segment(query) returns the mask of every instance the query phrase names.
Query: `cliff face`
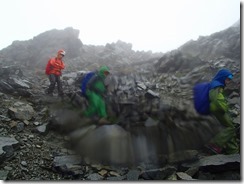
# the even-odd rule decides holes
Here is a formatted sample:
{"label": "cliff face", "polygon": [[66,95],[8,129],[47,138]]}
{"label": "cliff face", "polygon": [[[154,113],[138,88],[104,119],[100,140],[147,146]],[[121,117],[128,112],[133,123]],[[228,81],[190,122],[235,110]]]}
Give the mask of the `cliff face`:
{"label": "cliff face", "polygon": [[181,70],[191,70],[198,66],[208,65],[211,68],[215,68],[217,69],[223,67],[227,67],[232,70],[239,71],[240,67],[241,54],[240,51],[240,24],[236,24],[222,31],[213,34],[209,36],[200,37],[195,41],[192,40],[186,43],[179,48],[173,51],[167,53],[163,55],[156,64],[156,67],[159,72],[171,71],[173,72]]}
{"label": "cliff face", "polygon": [[16,65],[30,72],[34,70],[38,70],[42,73],[49,58],[56,55],[57,50],[64,48],[67,54],[64,59],[66,66],[64,73],[73,72],[81,70],[93,70],[102,65],[106,64],[114,71],[126,73],[144,72],[155,73],[181,73],[181,75],[187,74],[198,67],[202,67],[206,69],[198,71],[205,75],[207,71],[210,78],[219,68],[226,67],[235,73],[240,73],[240,61],[241,57],[240,50],[240,24],[237,23],[227,29],[213,34],[209,36],[201,37],[195,41],[192,40],[186,43],[177,49],[167,53],[153,53],[150,51],[135,52],[132,48],[132,44],[119,40],[113,43],[108,43],[104,46],[84,45],[79,38],[79,30],[71,28],[67,28],[63,30],[51,30],[38,35],[32,39],[25,41],[14,41],[12,45],[0,51],[0,65],[5,66],[12,65]]}
{"label": "cliff face", "polygon": [[3,66],[10,65],[20,65],[26,69],[30,69],[34,68],[39,69],[43,69],[45,66],[49,58],[55,56],[57,51],[62,48],[66,51],[66,55],[64,59],[67,64],[67,71],[74,71],[88,69],[93,69],[97,66],[104,64],[108,65],[112,68],[139,62],[144,62],[153,58],[160,58],[162,55],[162,53],[152,53],[151,51],[145,52],[135,52],[132,48],[132,44],[123,42],[119,40],[114,43],[109,43],[103,46],[84,45],[79,38],[79,30],[74,29],[70,27],[63,30],[56,30],[56,29],[48,31],[36,36],[32,39],[25,41],[14,41],[11,45],[4,49],[0,50],[0,62]]}
{"label": "cliff face", "polygon": [[194,56],[198,56],[203,59],[205,60],[212,59],[223,56],[229,58],[236,59],[240,59],[240,25],[238,26],[229,28],[220,32],[215,33],[209,36],[203,37],[199,37],[199,39],[195,41],[190,41],[185,44],[179,48],[180,51]]}
{"label": "cliff face", "polygon": [[54,56],[59,49],[62,48],[66,50],[69,53],[68,58],[76,57],[79,56],[81,48],[83,44],[78,38],[79,34],[79,30],[76,30],[72,28],[67,28],[61,31],[55,29],[41,34],[37,36],[32,39],[25,41],[15,41],[8,47],[0,51],[0,61],[4,66],[7,61],[8,65],[15,64],[19,64],[26,67],[39,67],[45,65],[49,57]]}

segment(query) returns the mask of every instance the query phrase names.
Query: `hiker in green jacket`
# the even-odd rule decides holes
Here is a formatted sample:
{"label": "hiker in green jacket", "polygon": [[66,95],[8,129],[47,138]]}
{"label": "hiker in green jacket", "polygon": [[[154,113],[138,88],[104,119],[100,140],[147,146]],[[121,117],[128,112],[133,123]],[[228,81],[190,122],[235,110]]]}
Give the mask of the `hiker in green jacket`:
{"label": "hiker in green jacket", "polygon": [[87,109],[85,112],[85,116],[87,117],[91,117],[96,115],[100,118],[102,119],[106,119],[107,117],[106,105],[105,102],[104,97],[106,94],[106,87],[104,83],[105,79],[110,72],[109,73],[109,68],[106,66],[102,66],[99,70],[96,75],[88,85],[87,87],[86,94],[88,101],[89,104]]}
{"label": "hiker in green jacket", "polygon": [[233,77],[233,75],[229,70],[225,69],[221,69],[216,75],[211,82],[210,87],[209,95],[210,103],[210,111],[219,121],[224,128],[224,129],[219,132],[211,141],[209,145],[213,151],[214,150],[217,153],[221,153],[222,149],[224,148],[227,154],[232,154],[239,153],[239,147],[237,143],[237,139],[234,125],[228,113],[228,104],[223,92],[226,85],[230,82]]}

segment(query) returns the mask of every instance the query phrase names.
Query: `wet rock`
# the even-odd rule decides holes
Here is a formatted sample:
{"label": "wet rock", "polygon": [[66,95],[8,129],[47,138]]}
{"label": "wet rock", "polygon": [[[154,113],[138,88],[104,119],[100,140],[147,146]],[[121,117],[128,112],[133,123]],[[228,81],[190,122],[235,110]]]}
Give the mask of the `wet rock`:
{"label": "wet rock", "polygon": [[26,126],[30,124],[31,123],[27,120],[24,120],[23,122]]}
{"label": "wet rock", "polygon": [[136,170],[131,170],[125,175],[127,176],[127,180],[131,181],[135,181],[138,180],[140,173],[140,171]]}
{"label": "wet rock", "polygon": [[5,116],[1,115],[0,116],[1,121],[3,121],[7,122],[11,121],[11,119]]}
{"label": "wet rock", "polygon": [[194,180],[192,177],[187,174],[183,172],[177,172],[176,174],[178,178],[178,179],[183,180]]}
{"label": "wet rock", "polygon": [[237,171],[225,171],[227,172],[217,173],[213,174],[214,178],[214,180],[218,181],[217,180],[221,181],[219,180],[223,181],[226,180],[226,181],[241,180],[241,173]]}
{"label": "wet rock", "polygon": [[140,178],[147,180],[163,180],[165,179],[171,175],[175,172],[176,172],[177,168],[173,166],[168,166],[166,167],[157,169],[147,170],[143,172],[140,174]]}
{"label": "wet rock", "polygon": [[122,176],[112,177],[107,177],[106,180],[113,181],[121,181],[126,179],[126,175]]}
{"label": "wet rock", "polygon": [[[92,131],[82,139],[78,145],[82,153],[89,156],[94,159],[103,160],[104,162],[116,164],[125,164],[130,162],[132,158],[131,153],[130,136],[124,129],[117,125],[105,125],[97,128],[93,131]],[[103,150],[102,152],[98,150]]]}
{"label": "wet rock", "polygon": [[21,102],[17,102],[15,103],[14,104],[12,108],[11,106],[8,110],[9,115],[13,118],[15,119],[24,120],[28,120],[32,119],[35,115],[36,113],[31,105],[30,105],[26,103]]}
{"label": "wet rock", "polygon": [[27,166],[27,162],[25,161],[21,161],[21,165],[26,167]]}
{"label": "wet rock", "polygon": [[0,162],[2,162],[7,158],[13,155],[15,150],[17,150],[19,147],[20,146],[18,141],[14,138],[6,137],[0,137]]}
{"label": "wet rock", "polygon": [[233,106],[237,104],[240,105],[241,101],[239,97],[233,97],[235,98],[228,99],[228,102],[230,106],[233,105]]}
{"label": "wet rock", "polygon": [[145,97],[150,98],[160,98],[159,94],[156,93],[151,90],[147,90],[146,94],[145,92]]}
{"label": "wet rock", "polygon": [[80,156],[76,155],[69,155],[67,156],[58,156],[54,158],[52,166],[55,171],[61,172],[66,174],[69,173],[73,175],[82,174],[83,172],[82,164],[82,160]]}
{"label": "wet rock", "polygon": [[240,154],[227,155],[223,155],[219,154],[220,155],[216,155],[204,157],[202,158],[198,161],[191,163],[184,163],[183,166],[186,167],[199,167],[199,170],[213,172],[219,172],[231,170],[239,170],[240,168]]}
{"label": "wet rock", "polygon": [[96,125],[89,125],[87,126],[82,128],[74,131],[69,134],[69,138],[73,141],[75,142],[81,140],[82,138],[83,137],[91,131],[95,129],[96,127]]}
{"label": "wet rock", "polygon": [[198,159],[198,151],[194,150],[185,150],[187,151],[182,151],[173,153],[169,155],[168,160],[169,163],[179,163],[185,161],[183,162],[189,161],[193,161]]}
{"label": "wet rock", "polygon": [[8,166],[6,166],[5,165],[4,170],[9,171],[13,170],[13,168]]}
{"label": "wet rock", "polygon": [[192,167],[188,169],[184,172],[187,174],[192,177],[198,172],[199,168],[200,167]]}
{"label": "wet rock", "polygon": [[241,121],[241,117],[239,116],[233,119],[233,121],[234,123],[240,125]]}
{"label": "wet rock", "polygon": [[51,112],[52,119],[51,117],[50,124],[50,129],[66,134],[71,133],[71,132],[89,124],[89,122],[87,121],[83,121],[85,120],[78,115],[77,112],[67,109],[66,108],[61,106],[56,109],[52,109],[54,110]]}
{"label": "wet rock", "polygon": [[37,122],[32,123],[37,126],[40,125],[40,124],[41,123]]}
{"label": "wet rock", "polygon": [[98,172],[98,174],[104,177],[108,172],[107,170],[102,169],[102,170]]}
{"label": "wet rock", "polygon": [[48,125],[49,127],[49,123],[44,123],[43,125],[36,127],[36,131],[43,135],[46,135],[48,133],[49,129]]}
{"label": "wet rock", "polygon": [[155,126],[157,126],[158,125],[158,121],[156,121],[149,117],[146,121],[145,124],[146,127]]}
{"label": "wet rock", "polygon": [[16,126],[15,125],[15,130],[16,132],[20,132],[24,130],[25,124],[22,122],[18,122]]}
{"label": "wet rock", "polygon": [[6,180],[8,176],[9,172],[9,171],[0,170],[0,180]]}
{"label": "wet rock", "polygon": [[96,181],[101,180],[104,178],[102,176],[96,173],[92,173],[94,174],[90,174],[87,178],[89,180]]}
{"label": "wet rock", "polygon": [[15,78],[11,78],[8,80],[9,84],[15,88],[31,89],[30,88],[30,86],[26,83],[24,82],[26,81],[19,79]]}

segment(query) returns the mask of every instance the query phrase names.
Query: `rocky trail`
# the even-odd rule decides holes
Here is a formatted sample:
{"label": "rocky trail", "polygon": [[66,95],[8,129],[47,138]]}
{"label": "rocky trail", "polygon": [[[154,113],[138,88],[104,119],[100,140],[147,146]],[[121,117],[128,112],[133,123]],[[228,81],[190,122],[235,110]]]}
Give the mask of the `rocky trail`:
{"label": "rocky trail", "polygon": [[[147,83],[139,82],[135,83],[114,77],[113,81],[117,81],[111,91],[108,106],[111,124],[103,125],[94,120],[86,119],[80,114],[85,107],[85,100],[77,93],[78,89],[72,84],[65,87],[66,95],[64,99],[46,96],[43,87],[43,78],[38,82],[32,80],[32,87],[25,92],[30,91],[33,95],[26,97],[16,95],[0,94],[1,105],[0,126],[1,169],[0,176],[2,180],[116,180],[205,180],[240,180],[240,155],[215,155],[204,150],[204,145],[220,128],[219,123],[211,117],[201,117],[194,112],[191,99],[166,96],[158,92],[158,88],[148,87]],[[239,106],[234,106],[232,112],[234,117],[239,118]],[[238,95],[234,92],[230,101],[235,99]],[[22,85],[27,81],[22,80]],[[26,90],[21,89],[21,93]]]}

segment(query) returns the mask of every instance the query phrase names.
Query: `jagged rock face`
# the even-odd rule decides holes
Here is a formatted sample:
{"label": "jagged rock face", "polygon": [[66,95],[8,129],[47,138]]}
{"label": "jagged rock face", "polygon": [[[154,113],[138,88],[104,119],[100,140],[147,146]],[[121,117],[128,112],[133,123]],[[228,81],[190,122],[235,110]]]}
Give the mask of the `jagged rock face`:
{"label": "jagged rock face", "polygon": [[38,58],[40,57],[40,60],[37,60],[38,63],[41,62],[43,63],[44,57],[41,56],[50,57],[60,49],[63,49],[68,53],[67,58],[74,58],[79,56],[81,47],[83,46],[82,42],[78,39],[79,35],[79,30],[76,30],[72,28],[67,28],[61,31],[59,30],[52,30],[39,35],[33,38],[32,45],[34,46],[33,51],[33,57]]}
{"label": "jagged rock face", "polygon": [[102,65],[106,65],[110,67],[111,69],[122,72],[127,72],[128,68],[133,70],[130,65],[145,63],[143,62],[150,62],[150,61],[155,59],[156,60],[162,56],[164,54],[160,53],[152,53],[151,51],[145,52],[144,51],[140,52],[132,50],[132,44],[123,42],[119,40],[116,43],[106,44],[106,46],[98,46],[84,45],[82,48],[81,57],[76,59],[80,59],[75,61],[73,59],[71,64],[75,66],[77,72],[77,68],[79,70],[93,70],[98,67]]}
{"label": "jagged rock face", "polygon": [[191,69],[204,64],[202,60],[197,57],[192,57],[191,55],[187,55],[178,50],[177,50],[167,53],[161,58],[159,60],[156,64],[156,67],[154,68],[157,68],[158,72],[168,73],[169,72],[183,71],[189,69]]}
{"label": "jagged rock face", "polygon": [[151,51],[145,52],[135,52],[132,48],[132,44],[123,42],[119,40],[116,43],[106,44],[106,46],[100,46],[84,45],[79,38],[79,30],[71,28],[67,28],[63,30],[56,30],[56,29],[48,31],[36,36],[32,39],[25,41],[14,41],[12,45],[0,51],[0,64],[5,65],[5,63],[11,64],[22,65],[23,69],[32,70],[44,70],[46,64],[50,57],[54,57],[59,49],[63,49],[67,52],[64,60],[66,64],[65,72],[69,72],[74,71],[85,69],[93,70],[101,65],[107,65],[111,68],[117,67],[118,68],[123,68],[124,65],[127,66],[133,63],[144,62],[152,59],[153,58],[160,58],[162,55],[162,53],[152,53]]}
{"label": "jagged rock face", "polygon": [[185,44],[179,48],[179,50],[185,53],[190,54],[194,56],[198,56],[203,59],[205,60],[212,59],[223,56],[225,57],[239,60],[240,58],[240,26],[236,26],[238,27],[231,27],[227,29],[220,32],[215,33],[209,36],[203,37],[199,37],[199,39],[195,41],[190,41]]}
{"label": "jagged rock face", "polygon": [[78,38],[79,34],[79,30],[76,30],[72,28],[67,28],[63,30],[53,30],[45,32],[27,41],[14,41],[13,44],[6,48],[0,51],[0,57],[1,55],[0,63],[4,64],[4,63],[8,62],[8,65],[13,64],[23,65],[28,68],[36,66],[44,68],[49,58],[56,55],[56,52],[60,49],[65,49],[68,54],[66,59],[78,57],[80,55],[80,51],[83,44]]}
{"label": "jagged rock face", "polygon": [[191,40],[183,45],[178,49],[163,55],[155,65],[157,69],[157,71],[162,72],[172,72],[188,70],[189,72],[197,66],[208,65],[210,71],[213,69],[217,69],[225,67],[229,68],[231,70],[238,72],[240,69],[240,61],[241,57],[240,50],[240,23],[239,25],[233,26],[227,29],[213,34],[209,36],[201,37],[198,40],[194,41]]}

